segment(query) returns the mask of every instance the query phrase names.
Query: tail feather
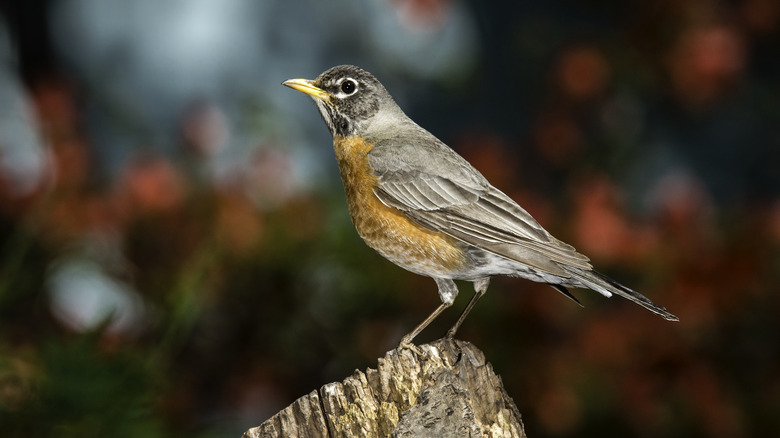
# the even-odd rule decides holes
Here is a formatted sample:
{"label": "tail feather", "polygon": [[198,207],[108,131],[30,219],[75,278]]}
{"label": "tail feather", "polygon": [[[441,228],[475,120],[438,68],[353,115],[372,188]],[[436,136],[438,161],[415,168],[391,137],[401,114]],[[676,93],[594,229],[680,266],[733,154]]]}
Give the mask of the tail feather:
{"label": "tail feather", "polygon": [[576,268],[570,271],[576,279],[582,282],[585,286],[590,288],[607,296],[615,294],[627,299],[670,321],[679,321],[679,318],[669,312],[664,308],[657,305],[640,293],[633,290],[623,285],[603,274],[592,270],[587,271]]}
{"label": "tail feather", "polygon": [[549,283],[548,284],[556,290],[564,295],[573,301],[581,307],[584,307],[582,303],[572,294],[564,287],[559,284]]}

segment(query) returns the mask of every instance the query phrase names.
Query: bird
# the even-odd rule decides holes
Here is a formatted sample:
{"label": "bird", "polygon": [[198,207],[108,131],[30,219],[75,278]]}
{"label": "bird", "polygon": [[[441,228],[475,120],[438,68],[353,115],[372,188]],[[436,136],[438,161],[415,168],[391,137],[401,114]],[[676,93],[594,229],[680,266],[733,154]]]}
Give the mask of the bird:
{"label": "bird", "polygon": [[455,279],[473,282],[475,293],[446,337],[452,339],[478,300],[486,293],[491,277],[500,275],[518,277],[547,284],[581,305],[567,287],[591,289],[607,297],[619,295],[670,321],[679,321],[677,317],[639,293],[594,270],[589,258],[550,234],[523,208],[492,184],[464,158],[407,116],[376,77],[365,70],[353,65],[339,65],[326,70],[314,79],[288,79],[281,84],[311,96],[333,138],[333,146],[345,192],[349,214],[358,234],[368,246],[393,263],[411,272],[432,278],[436,283],[441,303],[429,316],[401,339],[400,346],[411,346],[415,337],[452,304],[459,292]]}

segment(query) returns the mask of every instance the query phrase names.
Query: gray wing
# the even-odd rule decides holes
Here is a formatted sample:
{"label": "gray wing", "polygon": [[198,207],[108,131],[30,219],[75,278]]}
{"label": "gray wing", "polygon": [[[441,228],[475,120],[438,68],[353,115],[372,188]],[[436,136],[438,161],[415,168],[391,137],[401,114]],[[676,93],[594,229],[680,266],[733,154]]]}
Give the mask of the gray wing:
{"label": "gray wing", "polygon": [[588,270],[592,268],[587,257],[576,252],[573,247],[558,240],[545,231],[532,216],[505,194],[489,184],[485,178],[464,159],[432,136],[430,141],[421,143],[416,137],[414,148],[397,139],[380,142],[369,154],[369,159],[379,178],[376,196],[386,205],[397,208],[422,225],[444,233],[473,246],[562,277],[571,277],[560,264]]}

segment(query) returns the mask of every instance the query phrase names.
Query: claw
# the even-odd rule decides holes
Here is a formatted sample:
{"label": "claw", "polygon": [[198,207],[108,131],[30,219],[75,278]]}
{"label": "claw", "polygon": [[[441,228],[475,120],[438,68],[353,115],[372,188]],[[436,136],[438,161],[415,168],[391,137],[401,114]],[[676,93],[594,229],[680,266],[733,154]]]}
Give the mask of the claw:
{"label": "claw", "polygon": [[418,356],[423,356],[424,352],[416,345],[412,341],[412,339],[405,336],[401,341],[397,348],[397,350],[409,349],[413,352]]}

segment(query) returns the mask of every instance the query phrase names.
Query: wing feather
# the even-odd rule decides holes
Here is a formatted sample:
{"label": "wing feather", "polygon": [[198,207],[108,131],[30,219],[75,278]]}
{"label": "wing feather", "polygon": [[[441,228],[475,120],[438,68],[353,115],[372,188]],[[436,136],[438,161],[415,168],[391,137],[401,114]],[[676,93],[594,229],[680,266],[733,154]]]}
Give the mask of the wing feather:
{"label": "wing feather", "polygon": [[[442,143],[432,137],[435,142],[430,144],[423,143],[416,149],[410,149],[399,143],[380,144],[368,154],[379,179],[375,194],[386,205],[397,208],[422,225],[449,235],[468,244],[524,264],[564,277],[571,275],[560,267],[566,265],[582,269],[591,269],[588,258],[551,235],[525,210],[509,197],[489,184],[480,173],[461,157]],[[439,148],[426,154],[419,153],[426,148]],[[438,161],[431,161],[430,156],[436,156]],[[399,149],[389,154],[389,148]]]}

